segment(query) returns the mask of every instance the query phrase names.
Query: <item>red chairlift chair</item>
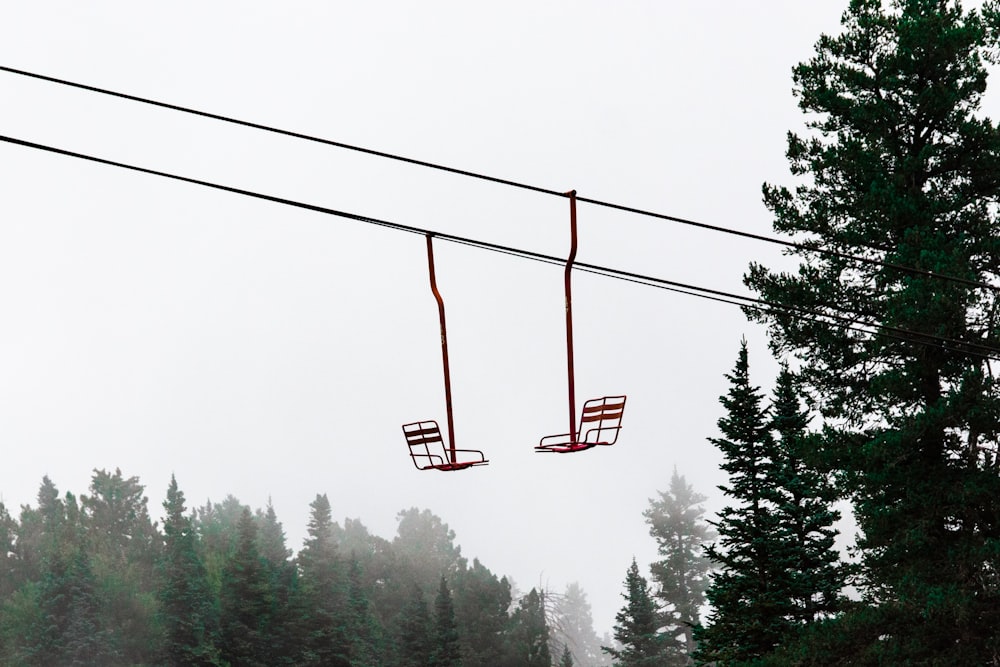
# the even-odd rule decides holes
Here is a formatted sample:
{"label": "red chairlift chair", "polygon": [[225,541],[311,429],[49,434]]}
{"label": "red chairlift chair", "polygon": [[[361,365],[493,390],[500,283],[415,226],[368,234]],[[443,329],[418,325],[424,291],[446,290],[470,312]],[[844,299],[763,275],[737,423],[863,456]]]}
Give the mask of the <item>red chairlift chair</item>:
{"label": "red chairlift chair", "polygon": [[576,190],[567,193],[570,200],[571,246],[564,274],[566,313],[568,386],[569,406],[569,429],[567,433],[543,437],[535,448],[537,453],[570,453],[582,451],[598,446],[609,446],[615,444],[620,431],[626,396],[607,396],[586,401],[580,417],[580,429],[577,428],[576,415],[572,321],[571,272],[577,249]]}
{"label": "red chairlift chair", "polygon": [[[439,312],[448,434],[448,445],[445,446],[438,423],[433,420],[413,422],[402,426],[412,460],[417,470],[455,471],[489,463],[481,450],[457,449],[455,445],[449,365],[447,348],[446,325],[443,301],[436,285],[433,254],[432,235],[428,233],[426,237],[429,273],[431,290],[437,302]],[[457,459],[459,453],[463,454],[462,460]],[[440,453],[438,453],[438,443],[440,443]]]}

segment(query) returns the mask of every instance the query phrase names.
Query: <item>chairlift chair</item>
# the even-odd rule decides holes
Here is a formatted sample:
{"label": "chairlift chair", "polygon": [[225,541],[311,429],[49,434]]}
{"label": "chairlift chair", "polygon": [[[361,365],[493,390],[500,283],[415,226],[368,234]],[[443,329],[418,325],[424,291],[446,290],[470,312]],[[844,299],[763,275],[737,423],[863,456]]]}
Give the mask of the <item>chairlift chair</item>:
{"label": "chairlift chair", "polygon": [[567,433],[542,437],[535,449],[537,453],[572,453],[586,450],[598,446],[613,446],[617,440],[627,396],[606,396],[586,401],[581,414],[578,429],[576,420],[571,287],[571,272],[577,249],[576,190],[567,193],[570,203],[571,246],[564,274],[567,343],[569,415],[569,429]]}
{"label": "chairlift chair", "polygon": [[[411,459],[418,470],[458,471],[479,465],[489,464],[482,451],[470,449],[457,449],[455,445],[449,364],[447,346],[445,311],[442,298],[436,285],[433,253],[432,234],[427,233],[426,238],[429,274],[431,290],[438,304],[448,432],[448,443],[446,447],[437,421],[431,420],[417,421],[402,426]],[[463,456],[462,461],[457,457],[460,452]],[[436,452],[440,443],[440,454]]]}

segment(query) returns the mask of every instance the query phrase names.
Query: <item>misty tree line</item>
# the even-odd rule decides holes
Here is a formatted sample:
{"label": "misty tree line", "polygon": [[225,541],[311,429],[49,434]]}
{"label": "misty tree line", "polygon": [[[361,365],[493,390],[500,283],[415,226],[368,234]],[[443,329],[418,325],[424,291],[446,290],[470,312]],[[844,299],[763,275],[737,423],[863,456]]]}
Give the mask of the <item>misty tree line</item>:
{"label": "misty tree line", "polygon": [[[1000,3],[987,1],[968,11],[956,0],[849,0],[838,34],[820,36],[812,57],[793,68],[794,94],[806,117],[804,133],[787,135],[786,155],[793,178],[791,187],[764,184],[763,197],[777,231],[796,242],[786,250],[799,264],[786,272],[751,262],[743,281],[761,300],[743,308],[748,318],[766,325],[773,354],[786,361],[769,401],[751,382],[745,345],[731,374],[716,439],[730,480],[722,488],[728,504],[711,524],[687,522],[699,505],[680,480],[662,500],[674,506],[678,527],[663,532],[652,588],[633,563],[626,576],[626,604],[616,621],[618,665],[1000,665],[1000,385],[995,374],[1000,345],[1000,128],[982,112],[990,69],[1000,65]],[[832,549],[835,500],[850,501],[858,530],[846,565]],[[707,602],[708,613],[701,619],[691,602]],[[691,542],[706,548],[688,552]]]}
{"label": "misty tree line", "polygon": [[531,667],[606,666],[585,593],[576,583],[559,593],[535,590],[519,597],[506,577],[498,577],[476,559],[468,564],[447,525],[428,510],[409,509],[398,513],[398,533],[392,541],[373,535],[357,520],[333,521],[328,497],[319,494],[310,505],[308,536],[294,558],[272,506],[253,512],[233,497],[189,511],[173,477],[167,491],[163,527],[152,521],[139,479],[96,469],[87,495],[61,494],[49,478],[43,478],[35,507],[23,505],[18,519],[0,502],[0,665],[323,665],[361,667]]}

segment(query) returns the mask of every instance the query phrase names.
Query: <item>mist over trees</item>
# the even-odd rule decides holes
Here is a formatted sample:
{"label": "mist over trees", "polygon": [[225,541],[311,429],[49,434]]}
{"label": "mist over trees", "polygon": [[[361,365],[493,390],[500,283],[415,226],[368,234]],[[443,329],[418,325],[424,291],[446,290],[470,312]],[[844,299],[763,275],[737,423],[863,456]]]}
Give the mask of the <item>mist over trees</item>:
{"label": "mist over trees", "polygon": [[583,667],[603,666],[585,592],[575,583],[551,597],[537,588],[514,600],[510,580],[492,572],[476,558],[469,564],[448,525],[428,510],[406,509],[398,512],[398,532],[391,541],[370,534],[359,520],[334,521],[329,497],[319,493],[310,504],[306,539],[297,554],[287,547],[283,527],[271,505],[253,511],[233,497],[190,510],[177,480],[172,477],[164,498],[162,528],[151,520],[145,490],[137,478],[95,469],[87,495],[61,494],[52,480],[43,478],[35,506],[22,506],[19,519],[0,503],[0,665],[341,665],[355,667],[495,667],[550,666],[558,661]]}

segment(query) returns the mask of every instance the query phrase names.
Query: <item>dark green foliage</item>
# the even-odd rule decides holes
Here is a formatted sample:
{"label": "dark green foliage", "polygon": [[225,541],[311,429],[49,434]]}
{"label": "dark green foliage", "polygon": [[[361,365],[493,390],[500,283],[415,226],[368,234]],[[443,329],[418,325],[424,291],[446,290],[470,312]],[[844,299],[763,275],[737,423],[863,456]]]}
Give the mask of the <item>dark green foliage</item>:
{"label": "dark green foliage", "polygon": [[[769,324],[774,350],[799,356],[803,381],[829,425],[821,442],[823,458],[836,468],[851,496],[859,526],[860,588],[870,609],[844,617],[853,635],[872,642],[854,651],[860,664],[874,664],[878,655],[893,664],[986,664],[1000,653],[1000,479],[997,454],[1000,417],[1000,390],[979,346],[997,347],[996,292],[874,263],[864,264],[802,250],[797,273],[777,273],[753,264],[745,281],[766,300],[790,306],[749,314]],[[876,0],[853,0],[843,18],[843,34],[820,37],[814,57],[793,70],[799,106],[810,115],[808,138],[789,134],[787,158],[800,184],[795,190],[765,185],[765,202],[774,214],[774,228],[819,247],[972,280],[996,283],[1000,270],[996,201],[1000,191],[1000,131],[979,113],[987,78],[986,63],[996,55],[999,19],[992,2],[980,12],[966,10],[949,0],[897,0],[886,7]],[[799,309],[822,311],[837,307],[861,322],[893,328],[877,336],[799,317]],[[930,341],[923,334],[964,342]]]}
{"label": "dark green foliage", "polygon": [[88,495],[81,497],[80,525],[90,566],[93,572],[100,599],[101,625],[105,632],[105,640],[123,664],[148,664],[156,659],[155,647],[161,642],[154,620],[157,604],[153,591],[156,585],[154,570],[159,556],[160,538],[148,514],[147,499],[137,477],[124,477],[119,468],[112,474],[104,470],[94,470]]}
{"label": "dark green foliage", "polygon": [[509,623],[508,611],[511,604],[511,588],[506,578],[499,578],[475,558],[471,567],[458,573],[454,598],[459,632],[462,649],[462,667],[493,667],[502,663],[504,652],[504,635]]}
{"label": "dark green foliage", "polygon": [[346,579],[335,541],[335,525],[332,519],[330,503],[325,494],[318,495],[311,504],[307,538],[297,560],[301,576],[300,614],[297,623],[301,646],[304,652],[303,664],[327,665],[348,664],[349,649],[346,600]]}
{"label": "dark green foliage", "polygon": [[413,583],[409,597],[397,624],[400,634],[399,639],[401,659],[400,667],[424,667],[429,664],[434,646],[432,635],[431,619],[423,593],[419,586]]}
{"label": "dark green foliage", "polygon": [[166,513],[164,524],[164,546],[158,569],[159,575],[158,597],[160,601],[160,621],[164,634],[163,654],[168,663],[174,665],[211,665],[216,663],[217,651],[215,643],[218,635],[218,616],[210,591],[205,570],[196,548],[196,538],[190,517],[185,516],[184,496],[172,474],[164,506]]}
{"label": "dark green foliage", "polygon": [[220,650],[222,658],[232,664],[244,666],[266,666],[272,664],[271,653],[272,626],[275,602],[266,562],[259,554],[257,547],[256,525],[249,509],[245,509],[238,525],[238,540],[235,550],[223,569],[220,596],[220,625],[221,629]]}
{"label": "dark green foliage", "polygon": [[734,370],[727,377],[731,388],[719,399],[727,413],[717,422],[723,437],[710,439],[724,454],[722,467],[729,475],[729,485],[719,487],[735,505],[727,505],[720,513],[716,526],[720,540],[708,547],[707,554],[719,567],[707,592],[712,609],[704,629],[698,633],[698,659],[703,661],[746,662],[766,655],[793,631],[790,617],[794,610],[787,579],[789,575],[782,557],[787,546],[782,534],[782,517],[774,510],[783,500],[777,486],[780,455],[770,430],[760,391],[750,383],[747,346],[743,341]]}
{"label": "dark green foliage", "polygon": [[352,555],[349,564],[348,575],[347,622],[350,641],[350,659],[353,667],[380,667],[384,662],[383,658],[386,653],[382,629],[372,611],[364,586],[361,566],[358,560]]}
{"label": "dark green foliage", "polygon": [[445,578],[442,575],[434,605],[432,648],[429,665],[436,667],[457,667],[462,664],[459,643],[459,638],[452,597]]}
{"label": "dark green foliage", "polygon": [[708,498],[694,490],[674,468],[668,492],[659,492],[659,499],[650,499],[650,506],[644,513],[651,534],[657,542],[660,560],[650,564],[651,576],[656,585],[655,595],[659,602],[662,615],[661,626],[665,628],[668,636],[664,641],[670,654],[678,658],[676,664],[688,664],[688,657],[694,650],[693,629],[700,625],[700,609],[704,604],[712,563],[705,553],[705,548],[717,535],[703,517],[705,511],[701,504]]}
{"label": "dark green foliage", "polygon": [[551,667],[551,655],[548,647],[549,635],[542,596],[534,588],[521,599],[511,618],[511,625],[508,635],[509,641],[507,659],[510,666],[538,667]]}
{"label": "dark green foliage", "polygon": [[[185,498],[173,477],[167,490],[162,535],[150,521],[141,484],[116,472],[95,471],[90,492],[79,505],[71,493],[62,499],[51,479],[42,480],[38,508],[22,507],[20,524],[0,506],[0,563],[8,573],[0,602],[0,665],[329,665],[335,667],[518,667],[550,667],[544,599],[535,590],[521,601],[513,619],[508,614],[512,587],[476,560],[467,568],[448,526],[427,510],[400,512],[399,554],[392,543],[371,535],[358,520],[347,520],[342,531],[332,519],[329,500],[320,494],[311,505],[307,540],[293,562],[273,506],[253,512],[232,496],[185,516]],[[433,570],[454,572],[454,588],[439,574],[432,614],[417,579]],[[343,559],[338,544],[351,549]],[[205,560],[216,563],[214,577]]]}
{"label": "dark green foliage", "polygon": [[38,665],[80,665],[111,664],[117,658],[110,651],[107,633],[100,631],[100,603],[96,594],[94,577],[83,550],[78,550],[70,555],[59,555],[47,561],[47,567],[40,585],[38,627],[34,637],[35,643],[25,653],[26,663]]}
{"label": "dark green foliage", "polygon": [[845,607],[843,592],[847,577],[847,569],[841,562],[834,544],[837,532],[832,526],[841,516],[831,507],[839,496],[829,476],[818,469],[815,455],[817,438],[807,433],[808,412],[802,409],[794,378],[786,364],[778,375],[771,406],[771,427],[777,435],[777,456],[773,481],[779,493],[779,501],[774,511],[780,518],[785,549],[781,556],[781,564],[785,567],[787,594],[792,603],[789,619],[794,626],[800,626],[839,612]]}
{"label": "dark green foliage", "polygon": [[222,503],[214,504],[210,501],[195,512],[192,521],[199,538],[200,551],[214,595],[218,596],[221,585],[222,570],[235,549],[238,539],[238,527],[245,507],[238,499],[228,494]]}
{"label": "dark green foliage", "polygon": [[634,558],[627,572],[625,583],[625,592],[621,595],[626,601],[625,605],[616,615],[616,622],[614,628],[614,638],[622,648],[603,647],[603,650],[614,658],[616,667],[654,667],[672,664],[671,648],[667,642],[667,636],[659,634],[660,616],[648,586],[647,580],[641,576],[636,562]]}
{"label": "dark green foliage", "polygon": [[286,546],[284,530],[269,499],[265,511],[257,510],[254,517],[257,527],[257,549],[264,563],[264,567],[274,599],[273,613],[270,626],[271,650],[275,665],[295,664],[298,648],[295,635],[297,616],[296,606],[300,583],[297,568],[289,559],[293,553]]}
{"label": "dark green foliage", "polygon": [[15,550],[15,542],[18,524],[11,516],[5,505],[0,501],[0,606],[17,588],[17,566]]}

